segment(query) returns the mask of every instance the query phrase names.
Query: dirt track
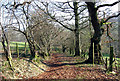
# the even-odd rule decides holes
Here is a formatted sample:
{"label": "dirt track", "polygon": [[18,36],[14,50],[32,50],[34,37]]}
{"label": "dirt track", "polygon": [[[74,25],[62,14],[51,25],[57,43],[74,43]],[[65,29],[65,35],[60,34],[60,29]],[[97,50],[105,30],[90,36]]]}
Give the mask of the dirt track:
{"label": "dirt track", "polygon": [[[42,73],[37,76],[31,77],[27,79],[26,78],[22,77],[24,78],[22,79],[26,79],[27,81],[31,80],[36,79],[38,79],[38,81],[41,79],[48,79],[46,80],[55,79],[66,79],[71,81],[78,79],[82,79],[86,80],[93,79],[96,81],[102,81],[100,80],[105,81],[111,79],[111,81],[118,81],[117,78],[118,80],[118,75],[109,74],[109,75],[105,73],[105,71],[104,66],[96,65],[94,67],[89,64],[81,64],[76,61],[77,60],[84,60],[79,57],[74,57],[66,56],[63,54],[52,54],[51,57],[51,59],[46,61],[41,62],[48,66],[48,68],[49,69],[45,70],[46,71]],[[21,80],[23,81],[25,80],[23,80]]]}
{"label": "dirt track", "polygon": [[37,76],[30,78],[28,79],[94,79],[98,81],[98,80],[100,81],[105,79],[105,81],[108,79],[112,79],[114,80],[112,81],[116,81],[113,79],[118,79],[117,78],[117,76],[112,74],[109,74],[109,75],[105,73],[105,70],[103,68],[105,67],[97,65],[93,67],[91,66],[86,65],[88,64],[76,64],[78,63],[71,64],[74,60],[79,59],[81,58],[67,57],[62,54],[52,54],[52,56],[51,60],[42,62],[46,64],[49,66],[49,69],[44,72],[41,74]]}

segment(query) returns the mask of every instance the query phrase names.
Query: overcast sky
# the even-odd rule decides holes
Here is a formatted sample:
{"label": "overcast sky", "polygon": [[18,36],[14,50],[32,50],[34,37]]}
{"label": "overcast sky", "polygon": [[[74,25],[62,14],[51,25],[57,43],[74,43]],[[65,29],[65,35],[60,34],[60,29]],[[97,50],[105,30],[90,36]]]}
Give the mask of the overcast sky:
{"label": "overcast sky", "polygon": [[[98,0],[98,1],[105,2],[105,3],[112,3],[118,0]],[[66,1],[75,1],[75,0],[50,0],[50,1],[66,2]],[[118,11],[118,4],[115,5],[115,6],[112,7],[112,9],[113,11]],[[8,2],[8,1],[14,1],[14,0],[0,0],[0,5],[6,2]],[[21,1],[22,2],[22,1],[30,1],[30,0],[16,0],[16,1]],[[41,0],[41,1],[49,1],[49,0]],[[77,1],[83,1],[83,0],[77,0]],[[86,1],[89,1],[89,0],[86,0]],[[91,1],[91,0],[90,0]]]}

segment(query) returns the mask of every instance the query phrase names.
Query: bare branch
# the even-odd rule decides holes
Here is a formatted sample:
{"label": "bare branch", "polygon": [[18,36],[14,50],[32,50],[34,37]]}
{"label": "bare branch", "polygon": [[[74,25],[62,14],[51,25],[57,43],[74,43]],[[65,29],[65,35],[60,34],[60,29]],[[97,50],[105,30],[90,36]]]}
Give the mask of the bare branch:
{"label": "bare branch", "polygon": [[13,26],[11,27],[7,27],[9,28],[16,31],[23,33],[25,36],[25,32],[22,31],[18,28]]}
{"label": "bare branch", "polygon": [[69,8],[63,8],[64,3],[63,5],[59,5],[55,4],[54,5],[59,8],[64,10],[67,9]]}
{"label": "bare branch", "polygon": [[70,8],[75,9],[70,5],[69,1],[68,4],[70,7]]}
{"label": "bare branch", "polygon": [[87,19],[81,23],[78,24],[81,25],[91,20],[89,19]]}
{"label": "bare branch", "polygon": [[24,2],[16,5],[15,3],[14,8],[17,9],[17,7],[27,4],[30,4],[32,2]]}
{"label": "bare branch", "polygon": [[[40,10],[42,10],[45,14],[49,15],[54,20],[60,24],[61,25],[65,28],[71,31],[74,31],[75,30],[67,27],[66,25],[63,24],[63,23],[59,21],[49,13],[49,11],[48,11],[48,5],[45,5],[46,6],[46,9],[47,11],[46,12],[42,9],[35,2],[36,5]],[[44,5],[44,4],[43,4]]]}
{"label": "bare branch", "polygon": [[8,41],[7,38],[5,34],[4,28],[1,23],[0,21],[0,25],[2,30],[2,37],[4,41],[4,37],[6,42],[8,45]]}
{"label": "bare branch", "polygon": [[65,28],[71,31],[74,31],[74,29],[69,28],[65,25],[56,19],[51,16],[52,20],[53,19],[60,24]]}
{"label": "bare branch", "polygon": [[12,9],[12,12],[17,21],[19,28],[20,30],[20,24],[17,17]]}
{"label": "bare branch", "polygon": [[82,13],[83,11],[87,9],[88,8],[85,8],[81,10],[80,11],[78,14],[78,15]]}
{"label": "bare branch", "polygon": [[[109,31],[109,26],[107,23],[106,27],[107,25],[107,35],[109,38],[110,39],[113,41],[119,41],[114,39],[110,36]],[[111,26],[113,25],[111,24],[109,25]]]}
{"label": "bare branch", "polygon": [[90,26],[88,25],[85,26],[79,29],[79,31],[80,31]]}
{"label": "bare branch", "polygon": [[120,12],[119,14],[108,17],[105,21],[102,21],[100,22],[102,27],[103,23],[105,23],[112,18],[117,17],[120,15]]}
{"label": "bare branch", "polygon": [[97,8],[97,10],[102,7],[109,6],[113,6],[120,2],[120,0],[118,1],[117,1],[111,4],[105,4],[97,6],[96,10]]}

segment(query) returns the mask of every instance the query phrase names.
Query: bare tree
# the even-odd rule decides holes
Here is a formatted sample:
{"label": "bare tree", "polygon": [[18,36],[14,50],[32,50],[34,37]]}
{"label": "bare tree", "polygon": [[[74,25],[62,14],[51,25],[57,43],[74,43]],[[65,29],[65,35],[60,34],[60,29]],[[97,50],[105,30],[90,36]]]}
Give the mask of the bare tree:
{"label": "bare tree", "polygon": [[[36,6],[45,13],[56,22],[58,23],[65,28],[73,32],[74,32],[75,38],[75,56],[79,56],[80,55],[79,46],[79,31],[89,26],[87,24],[88,19],[87,19],[88,17],[86,16],[82,17],[79,15],[83,12],[85,12],[86,8],[87,7],[83,4],[84,5],[79,4],[79,2],[65,2],[61,3],[63,2],[53,3],[41,2],[41,4],[45,7],[43,8],[38,4],[35,2]],[[80,21],[80,19],[82,19],[85,18],[83,22]],[[60,17],[57,13],[60,13],[61,15]],[[70,21],[73,22],[71,25]],[[55,5],[53,6],[51,8],[51,5]],[[73,3],[73,5],[70,4]],[[84,25],[84,26],[82,25],[83,23]],[[53,9],[54,8],[56,9]]]}
{"label": "bare tree", "polygon": [[34,15],[32,19],[33,23],[43,22],[39,24],[34,27],[33,32],[34,38],[37,43],[37,45],[38,43],[41,49],[41,50],[39,51],[44,52],[49,56],[51,48],[51,46],[55,44],[56,41],[59,41],[55,39],[59,36],[59,34],[65,29],[61,29],[61,27],[57,26],[55,26],[53,22],[49,21],[49,18],[48,20],[47,15],[43,14],[41,18],[40,16],[36,14],[35,17]]}
{"label": "bare tree", "polygon": [[119,3],[120,1],[120,0],[111,4],[104,4],[98,5],[96,8],[96,2],[85,2],[87,5],[89,16],[90,16],[92,25],[94,30],[94,34],[92,38],[91,39],[91,44],[89,50],[89,59],[85,62],[91,62],[89,63],[93,62],[93,50],[92,52],[93,48],[93,42],[95,44],[95,48],[94,46],[95,52],[94,50],[95,54],[95,62],[97,63],[99,62],[97,61],[102,62],[101,55],[101,51],[100,53],[101,48],[100,44],[99,44],[101,40],[101,36],[103,35],[104,29],[103,27],[102,29],[103,24],[105,23],[110,19],[114,17],[118,17],[120,14],[120,13],[115,14],[117,15],[112,15],[106,18],[104,19],[106,20],[102,19],[101,22],[99,18],[98,20],[98,12],[97,12],[99,8],[101,8],[107,6],[113,6]]}
{"label": "bare tree", "polygon": [[[47,54],[50,50],[50,45],[54,38],[57,37],[62,30],[58,29],[60,28],[55,28],[53,24],[48,23],[47,19],[47,15],[44,15],[43,11],[38,11],[32,2],[24,2],[22,3],[13,1],[15,2],[12,4],[8,3],[8,4],[2,6],[6,9],[7,14],[8,12],[7,20],[11,20],[11,23],[10,24],[6,24],[6,27],[9,28],[10,28],[23,34],[25,37],[29,45],[30,50],[31,54],[31,59],[35,57],[35,52],[37,48],[41,51],[43,51],[42,49],[43,49],[42,47],[46,48],[44,50]],[[40,41],[38,45],[38,41],[37,43],[38,39],[38,37],[37,39],[38,35],[40,38],[39,37]],[[31,11],[30,8],[32,7],[34,10]],[[42,46],[41,48],[41,44]]]}
{"label": "bare tree", "polygon": [[5,24],[7,28],[10,28],[23,34],[25,37],[29,45],[30,50],[31,54],[31,58],[34,58],[35,56],[35,42],[33,37],[32,28],[33,27],[35,26],[31,25],[30,26],[31,19],[30,21],[30,16],[29,12],[30,10],[29,9],[31,2],[24,2],[22,3],[13,1],[15,2],[13,3],[10,4],[10,3],[2,5],[4,7],[7,14],[6,18],[7,16],[7,19],[5,20],[10,21],[12,22],[9,24]]}

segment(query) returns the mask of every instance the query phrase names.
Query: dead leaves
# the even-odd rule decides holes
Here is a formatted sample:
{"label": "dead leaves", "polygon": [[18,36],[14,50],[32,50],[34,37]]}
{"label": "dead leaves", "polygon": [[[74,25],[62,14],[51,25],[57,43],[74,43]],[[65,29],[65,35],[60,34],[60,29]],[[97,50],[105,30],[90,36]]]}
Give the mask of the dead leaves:
{"label": "dead leaves", "polygon": [[[95,67],[89,66],[85,64],[81,65],[83,66],[76,67],[75,65],[65,66],[51,67],[43,73],[35,77],[29,78],[32,79],[94,79],[100,81],[98,80],[105,79],[116,79],[116,76],[114,75],[107,75],[103,69],[101,69],[101,66],[97,65]],[[70,60],[72,60],[72,62],[75,60],[79,58],[71,57],[66,57],[62,54],[52,54],[52,59],[48,61],[44,61],[48,64],[62,64],[64,62],[71,62]]]}

